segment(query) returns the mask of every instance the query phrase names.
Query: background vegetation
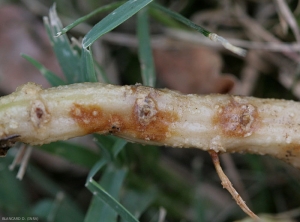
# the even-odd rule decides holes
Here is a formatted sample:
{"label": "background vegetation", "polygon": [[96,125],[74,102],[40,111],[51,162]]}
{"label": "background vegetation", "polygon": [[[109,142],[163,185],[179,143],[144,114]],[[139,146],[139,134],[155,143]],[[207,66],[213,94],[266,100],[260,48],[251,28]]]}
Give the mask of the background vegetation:
{"label": "background vegetation", "polygon": [[[166,87],[188,93],[228,93],[298,100],[300,94],[298,81],[300,55],[298,22],[300,18],[299,1],[286,1],[285,5],[277,1],[196,1],[192,0],[176,1],[157,1],[146,6],[150,1],[108,1],[102,0],[56,1],[58,18],[53,7],[49,19],[44,19],[44,28],[41,19],[47,16],[53,0],[5,1],[0,3],[0,89],[3,95],[13,92],[16,87],[29,81],[40,83],[46,87],[88,81],[99,81],[117,84],[133,84],[137,82],[156,87]],[[36,216],[42,221],[145,221],[232,221],[246,217],[220,184],[208,154],[198,149],[178,149],[133,144],[111,136],[92,135],[68,141],[51,143],[34,149],[23,181],[16,180],[17,169],[10,172],[8,168],[21,144],[10,150],[6,158],[0,159],[0,218],[10,216]],[[223,167],[237,189],[253,211],[258,214],[265,213],[273,216],[272,220],[292,221],[300,218],[300,188],[299,171],[280,161],[268,157],[245,154],[222,155]],[[244,58],[233,54],[191,29],[192,23],[182,24],[183,18],[171,12],[177,12],[199,25],[228,39],[234,44],[248,49],[248,55]],[[54,37],[62,28],[59,17],[65,26],[80,18],[80,24],[65,35]],[[96,9],[97,13],[87,18],[82,17]],[[107,15],[123,4],[114,14]]]}

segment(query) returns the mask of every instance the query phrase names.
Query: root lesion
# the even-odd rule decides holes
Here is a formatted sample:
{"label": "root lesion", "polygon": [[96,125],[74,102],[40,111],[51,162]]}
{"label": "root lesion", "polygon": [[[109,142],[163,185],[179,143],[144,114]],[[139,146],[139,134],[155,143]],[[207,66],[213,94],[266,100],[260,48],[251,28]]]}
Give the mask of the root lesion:
{"label": "root lesion", "polygon": [[229,179],[223,171],[223,170],[220,164],[219,157],[217,152],[213,150],[210,150],[208,151],[211,157],[216,170],[219,177],[221,181],[223,188],[227,189],[240,208],[255,221],[260,221],[260,219],[256,214],[252,212],[246,204],[245,202],[239,194],[235,189]]}

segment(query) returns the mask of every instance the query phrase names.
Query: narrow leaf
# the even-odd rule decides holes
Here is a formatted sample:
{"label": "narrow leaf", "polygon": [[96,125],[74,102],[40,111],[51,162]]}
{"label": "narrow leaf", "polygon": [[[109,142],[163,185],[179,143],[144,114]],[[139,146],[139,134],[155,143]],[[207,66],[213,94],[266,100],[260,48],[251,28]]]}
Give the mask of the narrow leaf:
{"label": "narrow leaf", "polygon": [[57,155],[71,162],[82,166],[88,168],[92,168],[94,165],[99,159],[99,155],[84,146],[79,145],[68,142],[58,141],[60,142],[55,142],[48,144],[43,145],[39,148],[44,151]]}
{"label": "narrow leaf", "polygon": [[111,136],[95,135],[94,135],[96,143],[101,150],[102,151],[102,155],[104,155],[104,158],[108,160],[106,161],[110,161],[116,158],[119,153],[124,147],[127,143],[127,141],[123,139]]}
{"label": "narrow leaf", "polygon": [[[87,187],[95,196],[90,207],[87,215],[85,221],[93,222],[108,221],[116,221],[116,213],[119,214],[125,221],[130,222],[138,222],[138,220],[117,201],[116,198],[118,195],[126,173],[126,171],[124,170],[109,169],[109,170],[105,172],[101,181],[101,185],[92,179],[90,179],[86,185]],[[115,213],[112,213],[111,211],[112,209]]]}
{"label": "narrow leaf", "polygon": [[148,20],[148,11],[146,6],[145,8],[139,11],[138,14],[138,22],[137,29],[139,44],[139,56],[141,67],[143,83],[144,85],[154,87],[155,85],[156,78],[153,59],[151,46],[150,43],[149,23]]}
{"label": "narrow leaf", "polygon": [[150,5],[153,7],[167,14],[173,18],[181,22],[189,27],[194,29],[201,33],[205,36],[209,38],[211,40],[215,42],[221,43],[223,46],[224,47],[232,52],[241,56],[245,56],[247,51],[241,48],[234,46],[231,44],[224,38],[214,33],[209,32],[209,31],[198,25],[197,25],[190,20],[181,15],[180,14],[170,10],[158,4],[154,3]]}
{"label": "narrow leaf", "polygon": [[127,141],[123,139],[119,138],[116,138],[116,140],[112,148],[112,153],[114,158],[118,157],[117,156],[120,152],[125,146],[127,143]]}
{"label": "narrow leaf", "polygon": [[14,171],[9,170],[8,165],[12,163],[12,158],[8,157],[9,158],[5,158],[1,159],[0,166],[1,167],[0,174],[0,181],[1,179],[0,188],[0,208],[2,212],[5,208],[6,209],[6,213],[12,213],[25,214],[29,209],[29,203],[30,203],[28,191],[26,191],[23,181],[20,181],[16,180],[16,176]]}
{"label": "narrow leaf", "polygon": [[90,49],[84,48],[82,48],[81,63],[81,71],[84,76],[84,81],[87,82],[98,82],[98,80],[95,71],[94,66],[93,59],[90,47],[88,48]]}
{"label": "narrow leaf", "polygon": [[165,13],[175,19],[188,26],[189,27],[194,29],[203,34],[204,36],[208,37],[208,35],[212,32],[210,32],[202,27],[198,25],[197,25],[190,20],[186,18],[178,13],[168,9],[158,4],[154,3],[151,4],[152,7],[161,11]]}
{"label": "narrow leaf", "polygon": [[64,34],[76,26],[92,17],[97,14],[103,12],[109,11],[114,9],[118,7],[124,3],[125,3],[125,1],[121,1],[119,2],[115,2],[101,7],[82,17],[78,19],[64,28],[59,32],[57,33],[57,37]]}
{"label": "narrow leaf", "polygon": [[54,37],[58,31],[62,29],[62,24],[56,12],[55,5],[50,9],[49,18],[47,17],[44,18],[44,24],[45,26],[56,56],[66,78],[68,83],[82,82],[83,79],[80,72],[80,57],[76,50],[73,49],[67,36],[65,35],[58,37]]}
{"label": "narrow leaf", "polygon": [[[142,214],[150,205],[155,199],[157,195],[157,191],[154,189],[150,189],[146,191],[138,191],[134,190],[126,192],[125,194],[122,202],[125,207],[137,218],[139,218]],[[125,222],[125,220],[121,220],[121,222]]]}
{"label": "narrow leaf", "polygon": [[92,167],[87,178],[87,181],[94,177],[97,172],[104,166],[109,162],[116,158],[119,153],[124,147],[127,143],[127,141],[120,138],[118,138],[110,136],[103,136],[95,134],[95,141],[99,148],[100,146],[102,158]]}
{"label": "narrow leaf", "polygon": [[107,164],[107,160],[105,158],[101,158],[92,168],[89,173],[87,178],[87,182],[95,176],[96,174],[101,168]]}
{"label": "narrow leaf", "polygon": [[151,16],[153,18],[165,26],[167,26],[171,28],[178,29],[187,29],[187,27],[181,23],[176,20],[173,19],[169,16],[167,14],[161,13],[161,11],[153,7],[149,7],[149,13]]}
{"label": "narrow leaf", "polygon": [[113,155],[111,149],[113,146],[116,140],[116,138],[114,137],[107,136],[95,134],[94,137],[96,144],[100,149],[101,151],[102,158],[106,159],[107,162],[109,162],[113,159]]}
{"label": "narrow leaf", "polygon": [[110,84],[110,82],[105,71],[102,66],[101,66],[96,62],[94,60],[95,70],[97,74],[96,75],[101,78],[98,80],[101,82]]}
{"label": "narrow leaf", "polygon": [[37,68],[41,73],[48,81],[52,86],[54,86],[65,85],[66,83],[55,74],[49,70],[36,60],[28,55],[22,54],[23,59],[24,58]]}
{"label": "narrow leaf", "polygon": [[[70,202],[64,198],[65,199],[58,200],[44,199],[40,201],[36,204],[32,210],[32,214],[39,217],[43,221],[47,221],[64,222],[66,221],[79,222],[83,221],[84,217],[83,213],[76,207],[74,208]],[[62,196],[60,195],[58,194],[58,196]]]}
{"label": "narrow leaf", "polygon": [[125,3],[119,7],[103,19],[92,28],[86,35],[83,39],[83,48],[86,48],[90,46],[95,41],[104,34],[110,31],[125,21],[136,13],[141,9],[154,0],[130,0]]}

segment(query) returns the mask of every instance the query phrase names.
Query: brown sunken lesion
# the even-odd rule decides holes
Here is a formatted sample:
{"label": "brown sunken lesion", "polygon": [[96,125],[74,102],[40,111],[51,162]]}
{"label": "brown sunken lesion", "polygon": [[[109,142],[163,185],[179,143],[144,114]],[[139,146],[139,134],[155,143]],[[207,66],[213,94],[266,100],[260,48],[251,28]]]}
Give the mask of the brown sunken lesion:
{"label": "brown sunken lesion", "polygon": [[44,113],[42,109],[38,107],[38,108],[35,109],[35,112],[38,119],[41,119],[42,118]]}
{"label": "brown sunken lesion", "polygon": [[87,132],[87,134],[101,131],[106,130],[108,131],[109,125],[107,118],[101,107],[97,105],[86,105],[74,103],[73,106],[70,111],[70,115],[73,120],[79,125],[81,129],[83,129],[86,134]]}
{"label": "brown sunken lesion", "polygon": [[149,95],[148,96],[137,98],[133,104],[132,111],[125,115],[120,112],[103,110],[100,105],[89,105],[74,103],[69,114],[70,116],[86,134],[93,133],[108,133],[116,135],[122,135],[126,137],[130,137],[144,140],[161,142],[171,135],[169,126],[177,120],[178,120],[178,115],[174,112],[158,110],[157,103],[154,98]]}
{"label": "brown sunken lesion", "polygon": [[214,125],[218,126],[221,130],[224,135],[232,137],[247,137],[253,134],[259,125],[259,114],[257,110],[257,107],[252,104],[246,102],[236,101],[233,97],[228,104],[220,106],[217,111],[212,120]]}
{"label": "brown sunken lesion", "polygon": [[140,98],[135,101],[133,112],[134,123],[134,127],[136,130],[136,136],[141,139],[145,140],[154,141],[163,141],[172,134],[169,127],[170,125],[178,120],[178,116],[176,112],[166,111],[159,110],[154,96],[150,93],[144,97]]}
{"label": "brown sunken lesion", "polygon": [[37,130],[44,127],[49,121],[50,123],[51,115],[47,109],[47,108],[42,100],[38,99],[34,101],[33,101],[31,109],[29,114],[30,116],[31,121],[36,130]]}

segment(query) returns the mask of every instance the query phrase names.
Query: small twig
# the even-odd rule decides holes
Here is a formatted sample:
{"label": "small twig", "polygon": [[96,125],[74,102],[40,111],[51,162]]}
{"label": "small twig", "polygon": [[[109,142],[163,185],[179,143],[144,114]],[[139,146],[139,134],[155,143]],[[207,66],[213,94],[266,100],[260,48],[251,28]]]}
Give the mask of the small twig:
{"label": "small twig", "polygon": [[[235,8],[235,15],[240,18],[238,20],[244,28],[249,32],[249,38],[253,40],[262,40],[275,43],[281,43],[281,41],[272,34],[253,19],[248,16],[237,4]],[[294,52],[284,52],[283,50],[283,54],[289,58],[296,62],[300,62],[300,58],[299,55]]]}
{"label": "small twig", "polygon": [[251,211],[248,207],[245,202],[241,197],[237,191],[235,190],[230,181],[223,171],[221,165],[220,167],[220,163],[218,155],[214,150],[209,150],[211,151],[208,151],[211,156],[213,162],[218,175],[221,180],[221,184],[223,185],[223,188],[227,189],[230,193],[234,199],[241,209],[253,219],[256,221],[258,221],[260,220],[258,216]]}

